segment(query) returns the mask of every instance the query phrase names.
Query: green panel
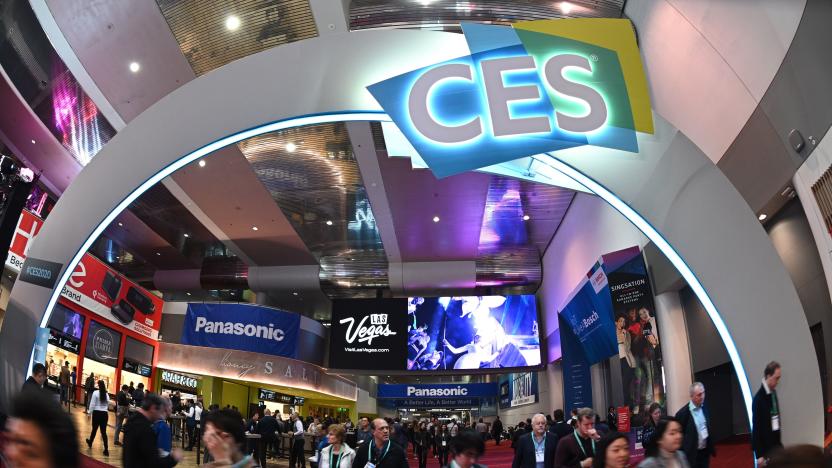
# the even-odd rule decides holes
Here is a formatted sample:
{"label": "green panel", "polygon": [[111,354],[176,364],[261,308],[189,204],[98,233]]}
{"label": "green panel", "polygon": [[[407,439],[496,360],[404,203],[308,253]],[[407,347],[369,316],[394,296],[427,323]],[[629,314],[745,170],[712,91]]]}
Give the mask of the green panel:
{"label": "green panel", "polygon": [[247,413],[248,409],[249,392],[249,388],[246,386],[222,380],[222,393],[220,407],[224,407],[227,405],[236,406],[241,413]]}

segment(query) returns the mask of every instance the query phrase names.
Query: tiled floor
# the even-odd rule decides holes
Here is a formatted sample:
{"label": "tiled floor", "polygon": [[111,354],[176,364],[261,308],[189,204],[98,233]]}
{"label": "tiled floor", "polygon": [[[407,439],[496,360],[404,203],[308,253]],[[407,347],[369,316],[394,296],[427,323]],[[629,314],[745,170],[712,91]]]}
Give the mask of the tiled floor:
{"label": "tiled floor", "polygon": [[[107,432],[109,445],[109,457],[103,455],[104,446],[100,434],[97,434],[91,449],[87,447],[85,439],[89,437],[91,429],[91,417],[83,413],[83,409],[80,406],[72,409],[71,414],[74,422],[78,431],[79,445],[81,453],[95,459],[116,467],[122,468],[122,447],[114,445],[115,421],[115,415],[111,411],[109,419]],[[183,460],[176,466],[184,468],[193,468],[199,466],[196,462],[196,449],[193,451],[185,451]],[[273,468],[283,468],[288,467],[288,459],[268,459],[268,467]],[[181,447],[181,441],[174,441],[174,446]]]}

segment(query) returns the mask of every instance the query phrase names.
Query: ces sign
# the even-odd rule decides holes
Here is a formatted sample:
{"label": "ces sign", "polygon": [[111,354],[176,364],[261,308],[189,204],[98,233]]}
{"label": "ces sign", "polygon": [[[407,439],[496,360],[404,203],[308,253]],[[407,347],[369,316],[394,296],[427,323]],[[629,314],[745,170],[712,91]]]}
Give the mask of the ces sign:
{"label": "ces sign", "polygon": [[606,19],[524,21],[511,27],[474,24],[461,25],[472,55],[415,70],[372,85],[367,88],[437,176],[442,177],[532,155],[585,145],[592,145],[637,152],[636,132],[653,133],[652,118],[646,82],[630,20]]}

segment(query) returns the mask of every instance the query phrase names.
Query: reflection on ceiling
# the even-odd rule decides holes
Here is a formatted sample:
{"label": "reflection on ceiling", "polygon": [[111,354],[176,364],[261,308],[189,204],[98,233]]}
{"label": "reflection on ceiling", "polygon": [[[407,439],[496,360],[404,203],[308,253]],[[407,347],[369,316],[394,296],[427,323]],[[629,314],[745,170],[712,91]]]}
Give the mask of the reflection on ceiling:
{"label": "reflection on ceiling", "polygon": [[236,60],[280,45],[315,37],[318,33],[308,0],[157,0],[157,4],[193,70],[198,76]]}

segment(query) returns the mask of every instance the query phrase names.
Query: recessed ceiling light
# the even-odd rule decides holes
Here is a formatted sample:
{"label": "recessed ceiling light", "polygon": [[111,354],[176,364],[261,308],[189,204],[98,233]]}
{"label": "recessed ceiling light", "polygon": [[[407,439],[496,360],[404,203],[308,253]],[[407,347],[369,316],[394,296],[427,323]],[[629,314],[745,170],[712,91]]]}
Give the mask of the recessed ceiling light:
{"label": "recessed ceiling light", "polygon": [[258,231],[260,229],[256,226],[252,226],[252,230],[254,231]]}
{"label": "recessed ceiling light", "polygon": [[157,256],[161,256],[161,253],[157,252],[156,253]]}
{"label": "recessed ceiling light", "polygon": [[31,142],[32,144],[36,144],[36,140],[32,139]]}
{"label": "recessed ceiling light", "polygon": [[560,3],[560,7],[561,11],[565,14],[567,14],[571,13],[573,6],[571,3],[565,1]]}
{"label": "recessed ceiling light", "polygon": [[134,61],[129,64],[129,70],[134,73],[137,73],[140,69],[141,68],[139,63]]}
{"label": "recessed ceiling light", "polygon": [[123,225],[123,223],[122,222],[118,222],[118,226],[122,227]]}
{"label": "recessed ceiling light", "polygon": [[198,163],[199,167],[205,167],[206,163],[205,161],[201,159]]}
{"label": "recessed ceiling light", "polygon": [[764,213],[763,213],[759,215],[758,218],[760,221],[764,221],[767,217],[768,216]]}
{"label": "recessed ceiling light", "polygon": [[433,218],[433,222],[436,223],[438,223],[440,220],[439,216],[434,216]]}
{"label": "recessed ceiling light", "polygon": [[528,221],[530,218],[530,216],[528,215],[524,215],[523,218],[524,221]]}
{"label": "recessed ceiling light", "polygon": [[326,223],[328,226],[332,226],[333,225],[333,221],[329,220],[327,220]]}
{"label": "recessed ceiling light", "polygon": [[295,291],[296,292],[291,293],[294,295],[292,296],[298,296],[299,294],[299,293]]}
{"label": "recessed ceiling light", "polygon": [[225,21],[225,25],[228,30],[233,31],[237,30],[241,26],[241,22],[240,18],[234,15],[229,15]]}
{"label": "recessed ceiling light", "polygon": [[186,292],[187,295],[190,296],[191,296],[191,293],[190,292]]}
{"label": "recessed ceiling light", "polygon": [[294,152],[297,148],[296,144],[289,142],[286,146],[286,150],[289,152]]}
{"label": "recessed ceiling light", "polygon": [[191,236],[187,233],[185,233],[184,236],[185,238],[189,238]]}

